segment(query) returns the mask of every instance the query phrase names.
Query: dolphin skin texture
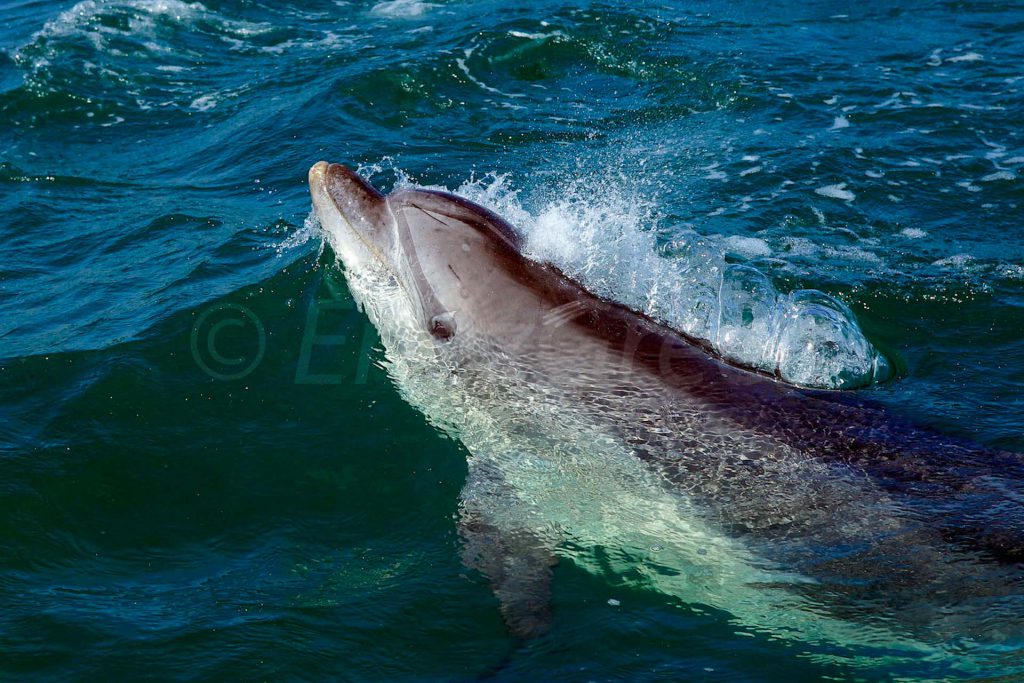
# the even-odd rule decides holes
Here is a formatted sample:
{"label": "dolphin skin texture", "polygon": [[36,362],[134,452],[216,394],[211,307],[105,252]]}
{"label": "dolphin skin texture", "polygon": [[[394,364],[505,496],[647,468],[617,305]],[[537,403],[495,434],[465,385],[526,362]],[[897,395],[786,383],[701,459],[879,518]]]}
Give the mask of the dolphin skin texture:
{"label": "dolphin skin texture", "polygon": [[314,209],[342,265],[352,294],[381,334],[387,370],[403,396],[433,423],[462,441],[469,453],[469,472],[459,505],[463,561],[488,578],[512,636],[538,637],[552,625],[550,595],[554,568],[561,558],[599,574],[666,593],[683,602],[720,608],[745,627],[775,637],[827,644],[852,664],[947,659],[959,672],[986,671],[987,662],[1024,646],[1024,456],[985,449],[899,420],[859,393],[801,389],[729,364],[686,336],[621,305],[593,295],[551,265],[526,258],[517,231],[490,211],[449,193],[403,188],[385,196],[344,165],[319,162],[308,173]]}

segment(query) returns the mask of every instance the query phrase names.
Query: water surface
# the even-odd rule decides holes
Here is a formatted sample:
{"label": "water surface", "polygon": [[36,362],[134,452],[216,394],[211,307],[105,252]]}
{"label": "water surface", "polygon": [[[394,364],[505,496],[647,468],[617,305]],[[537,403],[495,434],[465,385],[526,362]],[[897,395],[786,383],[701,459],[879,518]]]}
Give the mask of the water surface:
{"label": "water surface", "polygon": [[[1024,5],[1007,2],[611,3],[303,2],[87,0],[8,2],[0,14],[0,600],[0,676],[13,679],[250,679],[466,680],[485,675],[583,680],[693,680],[948,679],[964,675],[947,662],[907,661],[863,668],[829,647],[775,640],[722,612],[648,590],[624,577],[597,577],[565,561],[555,572],[555,631],[544,641],[518,648],[509,640],[485,580],[461,567],[454,519],[467,453],[404,401],[380,365],[383,353],[310,217],[305,170],[321,157],[360,166],[385,190],[401,182],[448,187],[491,204],[534,238],[535,250],[619,299],[671,310],[672,278],[654,283],[636,268],[653,254],[685,271],[711,262],[754,266],[782,293],[814,287],[849,305],[866,337],[892,362],[897,377],[863,390],[903,415],[993,448],[1024,451],[1024,229],[1023,225]],[[1011,642],[997,675],[1021,673],[1021,654]]]}

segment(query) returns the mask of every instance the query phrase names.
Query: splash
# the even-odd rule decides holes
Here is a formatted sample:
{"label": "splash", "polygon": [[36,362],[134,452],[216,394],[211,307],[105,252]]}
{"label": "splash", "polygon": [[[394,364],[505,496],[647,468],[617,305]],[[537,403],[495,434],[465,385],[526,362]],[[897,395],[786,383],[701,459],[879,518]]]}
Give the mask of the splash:
{"label": "splash", "polygon": [[[891,377],[891,365],[866,338],[849,306],[819,290],[779,291],[766,275],[751,266],[727,263],[725,255],[733,246],[727,240],[705,237],[683,227],[659,228],[657,203],[634,191],[625,177],[576,178],[541,196],[525,201],[507,174],[492,173],[464,182],[455,192],[498,213],[525,236],[527,256],[552,264],[599,296],[614,300],[712,346],[722,357],[736,364],[771,374],[798,386],[827,389],[848,389],[866,386]],[[405,174],[390,167],[400,186],[413,184]],[[374,173],[385,169],[379,165],[360,169]],[[658,240],[658,233],[672,235],[668,242]]]}
{"label": "splash", "polygon": [[371,14],[391,19],[408,19],[420,17],[428,12],[437,5],[433,3],[423,2],[419,0],[386,0],[388,1],[378,3],[371,8]]}
{"label": "splash", "polygon": [[304,220],[302,227],[290,233],[282,240],[273,246],[279,256],[303,246],[311,241],[318,241],[317,260],[323,252],[325,245],[325,232],[314,209],[311,208],[310,213]]}

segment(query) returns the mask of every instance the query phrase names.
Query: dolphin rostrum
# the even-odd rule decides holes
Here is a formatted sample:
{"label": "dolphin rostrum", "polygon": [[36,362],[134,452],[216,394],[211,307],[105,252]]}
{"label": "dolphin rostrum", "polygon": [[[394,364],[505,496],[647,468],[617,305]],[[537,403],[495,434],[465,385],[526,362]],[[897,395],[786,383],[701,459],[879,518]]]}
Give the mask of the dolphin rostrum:
{"label": "dolphin rostrum", "polygon": [[[471,455],[459,510],[464,561],[489,579],[511,634],[522,638],[542,634],[553,620],[548,603],[554,566],[560,556],[595,571],[621,575],[695,603],[714,605],[763,633],[850,648],[882,644],[909,657],[956,654],[957,667],[984,669],[989,646],[1021,648],[1024,631],[1024,460],[1019,454],[991,451],[900,421],[859,394],[802,389],[730,364],[688,337],[617,303],[595,296],[551,265],[526,258],[518,232],[494,213],[455,195],[422,189],[399,189],[386,197],[346,166],[319,162],[308,173],[314,209],[343,266],[353,295],[380,331],[390,372],[403,396],[441,428],[459,437]],[[968,634],[978,660],[963,659]]]}

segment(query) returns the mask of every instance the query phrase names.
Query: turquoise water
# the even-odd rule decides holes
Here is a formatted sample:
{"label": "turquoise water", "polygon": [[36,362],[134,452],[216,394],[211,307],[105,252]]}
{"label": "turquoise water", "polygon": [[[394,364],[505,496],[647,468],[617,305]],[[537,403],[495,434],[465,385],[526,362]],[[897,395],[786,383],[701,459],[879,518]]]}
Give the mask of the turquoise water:
{"label": "turquoise water", "polygon": [[[0,678],[26,679],[497,680],[873,680],[966,678],[947,660],[885,660],[884,652],[863,652],[867,665],[829,646],[771,638],[726,612],[650,590],[627,574],[594,575],[567,561],[555,570],[553,632],[524,646],[509,639],[486,581],[461,565],[455,519],[467,452],[404,401],[382,367],[383,352],[310,215],[305,171],[321,158],[358,165],[383,189],[406,182],[447,187],[491,202],[523,229],[545,236],[543,255],[562,265],[583,267],[602,290],[627,301],[638,297],[636,264],[649,252],[692,267],[710,258],[756,266],[781,291],[817,288],[849,305],[868,339],[893,364],[895,378],[862,389],[897,413],[989,447],[1024,452],[1024,230],[1020,218],[1024,194],[1024,5],[1009,3],[691,3],[649,4],[350,2],[267,3],[86,0],[6,3],[0,14],[0,634]],[[1024,655],[1010,645],[993,675],[1022,675]]]}

